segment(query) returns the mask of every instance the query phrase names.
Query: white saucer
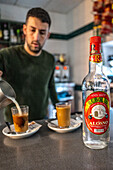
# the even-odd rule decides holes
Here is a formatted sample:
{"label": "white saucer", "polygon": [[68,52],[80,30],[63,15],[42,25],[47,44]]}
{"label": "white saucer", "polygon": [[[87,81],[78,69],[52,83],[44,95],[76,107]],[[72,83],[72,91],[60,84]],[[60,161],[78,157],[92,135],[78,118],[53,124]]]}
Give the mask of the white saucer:
{"label": "white saucer", "polygon": [[[5,127],[2,131],[2,132],[4,135],[9,137],[13,139],[19,139],[28,137],[32,135],[38,131],[42,125],[39,124],[34,121],[32,121],[32,122],[28,124],[28,128],[27,132],[21,134],[15,133],[17,134],[8,134],[9,130],[8,127]],[[13,123],[11,126],[10,124],[11,130],[15,132],[14,125]]]}
{"label": "white saucer", "polygon": [[61,130],[61,128],[52,126],[51,122],[52,123],[53,123],[57,126],[58,126],[58,121],[56,120],[54,120],[49,123],[48,122],[48,127],[52,130],[53,130],[59,133],[65,133],[73,131],[81,126],[81,121],[73,119],[70,120],[70,124],[69,128],[62,128]]}

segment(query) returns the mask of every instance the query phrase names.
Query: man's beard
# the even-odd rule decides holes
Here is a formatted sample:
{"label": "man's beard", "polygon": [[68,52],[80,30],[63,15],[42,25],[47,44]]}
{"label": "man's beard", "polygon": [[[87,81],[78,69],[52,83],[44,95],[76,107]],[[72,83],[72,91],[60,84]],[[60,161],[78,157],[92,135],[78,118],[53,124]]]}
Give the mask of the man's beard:
{"label": "man's beard", "polygon": [[[42,47],[38,41],[36,42],[31,42],[31,43],[30,45],[27,41],[27,45],[30,51],[37,54],[38,53],[39,53],[42,48]],[[32,44],[34,43],[38,44],[38,47],[33,47]]]}

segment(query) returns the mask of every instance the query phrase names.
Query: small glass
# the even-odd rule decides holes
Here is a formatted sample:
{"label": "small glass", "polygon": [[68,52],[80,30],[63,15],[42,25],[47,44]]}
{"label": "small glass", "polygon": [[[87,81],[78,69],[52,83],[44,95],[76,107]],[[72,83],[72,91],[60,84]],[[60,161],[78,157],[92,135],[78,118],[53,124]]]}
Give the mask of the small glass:
{"label": "small glass", "polygon": [[57,116],[58,122],[58,126],[61,128],[68,128],[70,126],[70,122],[71,108],[71,103],[69,102],[59,102],[61,103],[57,103],[56,106]]}
{"label": "small glass", "polygon": [[28,121],[29,107],[26,105],[21,105],[20,107],[21,115],[18,110],[20,110],[16,108],[18,107],[15,107],[15,106],[11,108],[13,120],[14,125],[15,129],[16,132],[19,133],[23,133],[24,132],[25,133],[28,129]]}

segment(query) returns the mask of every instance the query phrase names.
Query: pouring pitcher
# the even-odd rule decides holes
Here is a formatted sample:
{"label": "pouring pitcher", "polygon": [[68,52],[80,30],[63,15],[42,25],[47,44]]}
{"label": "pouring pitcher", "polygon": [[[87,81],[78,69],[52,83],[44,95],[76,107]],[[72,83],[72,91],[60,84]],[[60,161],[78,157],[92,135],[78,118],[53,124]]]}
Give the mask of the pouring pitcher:
{"label": "pouring pitcher", "polygon": [[1,79],[0,80],[0,108],[3,108],[12,103],[13,102],[9,99],[7,98],[9,97],[16,98],[16,96],[15,92],[9,83],[8,84],[5,80]]}

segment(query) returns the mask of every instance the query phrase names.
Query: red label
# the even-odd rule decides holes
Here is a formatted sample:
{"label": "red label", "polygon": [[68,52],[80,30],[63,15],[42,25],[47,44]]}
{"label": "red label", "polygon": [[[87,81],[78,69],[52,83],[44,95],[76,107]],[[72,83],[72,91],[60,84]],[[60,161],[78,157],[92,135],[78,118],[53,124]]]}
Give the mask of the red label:
{"label": "red label", "polygon": [[96,54],[94,55],[90,55],[89,57],[89,61],[93,62],[98,63],[102,62],[102,58],[101,54]]}
{"label": "red label", "polygon": [[87,98],[85,102],[84,111],[85,121],[88,128],[92,133],[99,135],[104,134],[107,130],[109,126],[109,112],[110,108],[109,95],[108,97],[107,93],[98,91],[98,92],[91,93]]}

